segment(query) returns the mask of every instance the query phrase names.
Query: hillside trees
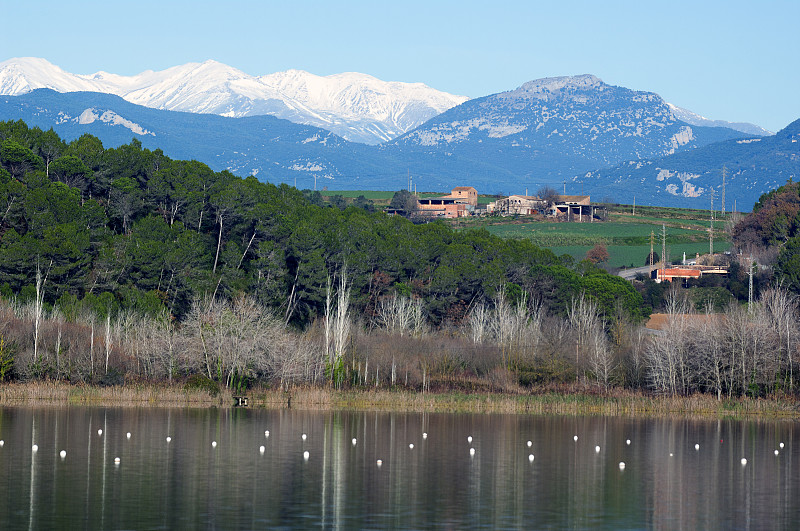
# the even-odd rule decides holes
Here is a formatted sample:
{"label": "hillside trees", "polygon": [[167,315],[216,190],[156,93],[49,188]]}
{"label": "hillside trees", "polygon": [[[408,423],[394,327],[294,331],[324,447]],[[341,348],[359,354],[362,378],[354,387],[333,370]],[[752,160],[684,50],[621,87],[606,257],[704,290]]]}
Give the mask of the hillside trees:
{"label": "hillside trees", "polygon": [[[414,301],[415,330],[421,329],[421,316],[434,327],[458,326],[476,304],[491,304],[501,286],[512,285],[541,303],[544,313],[564,316],[571,298],[584,291],[606,315],[611,315],[612,300],[621,300],[630,319],[642,319],[641,299],[631,287],[595,267],[559,257],[524,240],[504,240],[480,230],[456,232],[441,221],[416,225],[405,219],[352,206],[342,209],[312,205],[302,192],[288,186],[261,183],[253,177],[242,179],[227,172],[214,172],[201,162],[172,160],[158,150],[145,150],[138,141],[108,150],[95,138],[86,134],[66,144],[53,141],[50,134],[16,121],[0,124],[0,140],[5,148],[0,159],[0,288],[23,301],[32,298],[37,262],[48,277],[42,298],[46,307],[62,307],[73,318],[86,309],[106,317],[132,311],[167,321],[183,327],[199,300],[235,301],[246,295],[279,316],[281,325],[306,329],[324,314],[327,277],[347,270],[350,316],[360,316],[364,324],[379,322],[379,312],[388,313],[387,300]],[[166,366],[169,374],[183,366],[178,357],[169,356],[151,366],[159,375]],[[170,338],[153,342],[175,348]],[[248,373],[239,365],[233,372]]]}

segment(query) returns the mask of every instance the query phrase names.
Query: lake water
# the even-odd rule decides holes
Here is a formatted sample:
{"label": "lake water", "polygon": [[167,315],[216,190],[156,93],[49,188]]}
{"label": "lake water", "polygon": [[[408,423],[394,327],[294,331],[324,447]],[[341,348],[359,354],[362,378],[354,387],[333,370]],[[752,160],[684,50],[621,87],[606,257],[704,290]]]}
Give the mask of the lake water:
{"label": "lake water", "polygon": [[800,529],[799,425],[795,422],[715,421],[468,414],[422,414],[239,409],[182,409],[51,407],[0,408],[0,529],[264,529],[268,528],[419,529]]}

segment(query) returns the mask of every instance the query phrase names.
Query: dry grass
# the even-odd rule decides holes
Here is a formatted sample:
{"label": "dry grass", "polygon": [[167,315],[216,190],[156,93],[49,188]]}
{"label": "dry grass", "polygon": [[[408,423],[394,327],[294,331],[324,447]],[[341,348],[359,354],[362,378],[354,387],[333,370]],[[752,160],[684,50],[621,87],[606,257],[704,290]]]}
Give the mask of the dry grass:
{"label": "dry grass", "polygon": [[[793,398],[775,396],[768,399],[735,398],[718,401],[714,396],[700,394],[684,397],[660,397],[635,391],[616,390],[606,393],[589,386],[572,385],[537,387],[533,391],[515,394],[446,392],[424,393],[415,391],[375,389],[337,390],[315,387],[294,387],[287,391],[277,388],[257,388],[247,392],[252,407],[330,411],[345,410],[424,412],[499,413],[558,415],[583,415],[645,417],[732,418],[775,418],[800,419],[800,402]],[[86,405],[173,407],[231,407],[234,403],[230,390],[224,390],[216,397],[200,390],[187,390],[180,385],[127,384],[123,386],[107,387],[68,384],[61,382],[6,383],[0,386],[0,405],[40,403]]]}
{"label": "dry grass", "polygon": [[197,407],[226,406],[234,402],[229,392],[223,391],[215,397],[206,392],[198,390],[187,390],[177,385],[172,386],[151,384],[130,384],[122,386],[105,387],[86,385],[73,385],[62,382],[43,382],[13,383],[0,385],[0,405],[43,403],[86,405],[175,407]]}
{"label": "dry grass", "polygon": [[322,410],[352,409],[378,411],[493,413],[513,413],[647,417],[679,416],[697,418],[763,417],[768,418],[800,418],[800,403],[794,399],[779,397],[768,399],[735,398],[719,401],[709,395],[695,395],[687,397],[658,397],[643,393],[628,391],[597,392],[594,388],[572,385],[559,388],[540,388],[531,393],[510,394],[446,392],[438,393],[425,393],[404,390],[398,391],[375,389],[371,390],[339,391],[317,388],[293,388],[288,391],[268,390],[252,391],[250,395],[254,405],[264,407],[289,407],[299,409]]}

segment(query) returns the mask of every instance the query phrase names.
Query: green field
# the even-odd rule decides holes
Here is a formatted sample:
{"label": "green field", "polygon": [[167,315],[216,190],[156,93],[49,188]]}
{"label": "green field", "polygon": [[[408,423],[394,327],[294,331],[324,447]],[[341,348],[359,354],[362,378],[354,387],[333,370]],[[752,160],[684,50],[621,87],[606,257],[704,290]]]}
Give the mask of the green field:
{"label": "green field", "polygon": [[[650,239],[653,232],[653,250],[660,255],[662,246],[661,239],[662,224],[666,226],[666,243],[669,259],[674,262],[680,261],[685,251],[687,258],[693,258],[698,253],[702,255],[709,252],[708,234],[709,220],[705,218],[707,212],[682,209],[663,209],[651,207],[652,212],[635,216],[615,214],[609,215],[612,221],[591,223],[561,223],[512,220],[487,220],[464,225],[464,227],[481,227],[493,234],[506,238],[527,238],[540,247],[549,248],[558,255],[567,254],[578,260],[584,259],[587,251],[597,244],[605,245],[611,257],[605,266],[614,268],[646,265],[645,261],[650,251]],[[723,230],[724,222],[718,220],[714,225],[714,251],[719,252],[728,250],[730,246],[727,236]],[[666,217],[657,217],[658,212]],[[691,212],[696,217],[690,218]]]}
{"label": "green field", "polygon": [[[635,245],[627,246],[611,245],[607,247],[610,257],[608,262],[602,265],[613,268],[626,267],[637,267],[646,265],[645,261],[650,251],[649,245]],[[696,253],[704,254],[709,252],[709,242],[667,244],[667,251],[671,261],[676,262],[681,260],[685,251],[687,259],[695,257]],[[558,255],[567,254],[578,260],[584,259],[587,251],[593,246],[571,245],[573,246],[557,246],[548,248]],[[715,242],[714,247],[715,252],[724,252],[730,248],[730,243],[725,241]],[[661,254],[661,245],[659,243],[653,246],[656,253]]]}
{"label": "green field", "polygon": [[[484,226],[488,232],[507,238],[526,238],[543,247],[568,246],[592,246],[596,244],[622,246],[649,245],[651,232],[659,247],[661,239],[661,227],[654,224],[614,222],[582,223],[527,222],[523,223],[493,224]],[[668,244],[687,243],[707,241],[707,231],[702,229],[678,228],[666,228],[666,239]]]}
{"label": "green field", "polygon": [[367,199],[377,201],[390,201],[392,198],[395,192],[391,191],[380,191],[358,190],[353,190],[333,191],[328,190],[324,191],[319,191],[324,198],[335,196],[341,196],[347,198],[358,198],[359,196],[363,196]]}
{"label": "green field", "polygon": [[[584,258],[587,251],[597,244],[605,245],[610,256],[607,267],[643,266],[650,249],[651,231],[654,239],[654,249],[660,256],[662,223],[666,228],[666,244],[671,261],[679,261],[685,251],[687,258],[708,252],[709,211],[651,206],[637,206],[635,216],[631,205],[606,205],[608,209],[608,221],[592,223],[566,223],[530,221],[530,218],[466,218],[449,222],[458,230],[484,228],[491,233],[504,238],[526,238],[541,247],[552,249],[557,255],[566,254],[580,260]],[[336,195],[351,199],[362,196],[379,206],[389,204],[395,191],[346,190],[320,192],[325,200]],[[718,252],[727,250],[730,246],[724,231],[725,219],[717,213],[717,218],[714,224],[714,249]],[[479,203],[485,205],[497,198],[489,196],[479,196]],[[421,197],[437,197],[445,193],[424,192],[417,195]]]}

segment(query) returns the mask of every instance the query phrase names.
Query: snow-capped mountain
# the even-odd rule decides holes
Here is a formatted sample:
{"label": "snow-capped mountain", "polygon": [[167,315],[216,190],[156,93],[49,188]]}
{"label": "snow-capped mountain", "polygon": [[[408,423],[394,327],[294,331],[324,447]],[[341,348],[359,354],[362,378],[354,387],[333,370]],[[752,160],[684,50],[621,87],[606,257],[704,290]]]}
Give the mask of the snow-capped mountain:
{"label": "snow-capped mountain", "polygon": [[132,76],[124,76],[102,72],[86,75],[69,73],[43,59],[33,58],[15,58],[0,63],[0,95],[21,95],[38,88],[49,88],[59,92],[98,92],[117,95],[130,102],[151,108],[238,117],[261,115],[271,115],[298,123],[324,128],[348,140],[370,144],[377,144],[401,135],[446,110],[469,99],[435,90],[421,83],[386,82],[365,74],[349,73],[321,76],[298,70],[293,70],[261,76],[253,76],[218,62],[189,63],[157,72],[148,71]]}

